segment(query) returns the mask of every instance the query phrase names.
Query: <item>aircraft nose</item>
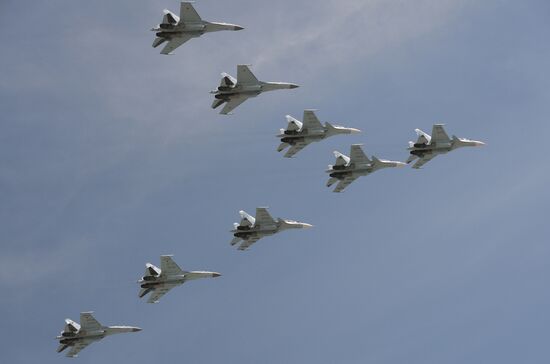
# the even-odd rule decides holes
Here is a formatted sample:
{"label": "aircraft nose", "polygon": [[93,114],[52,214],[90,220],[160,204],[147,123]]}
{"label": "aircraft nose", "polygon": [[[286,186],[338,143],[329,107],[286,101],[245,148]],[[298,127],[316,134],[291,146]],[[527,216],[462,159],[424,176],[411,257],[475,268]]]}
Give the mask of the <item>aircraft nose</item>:
{"label": "aircraft nose", "polygon": [[300,86],[296,84],[289,84],[289,88],[292,89],[298,88]]}
{"label": "aircraft nose", "polygon": [[213,274],[212,272],[212,277],[216,278],[221,276],[221,274],[220,273],[214,272]]}
{"label": "aircraft nose", "polygon": [[312,224],[304,223],[302,223],[302,228],[312,228],[313,226]]}
{"label": "aircraft nose", "polygon": [[476,143],[475,141],[475,146],[483,146],[486,144],[484,142],[478,141]]}
{"label": "aircraft nose", "polygon": [[142,331],[142,329],[138,327],[134,327],[133,329],[132,327],[132,332],[137,332]]}
{"label": "aircraft nose", "polygon": [[354,128],[349,128],[351,134],[356,134],[361,133],[361,130]]}
{"label": "aircraft nose", "polygon": [[242,30],[244,29],[244,27],[236,25],[233,27],[235,31]]}

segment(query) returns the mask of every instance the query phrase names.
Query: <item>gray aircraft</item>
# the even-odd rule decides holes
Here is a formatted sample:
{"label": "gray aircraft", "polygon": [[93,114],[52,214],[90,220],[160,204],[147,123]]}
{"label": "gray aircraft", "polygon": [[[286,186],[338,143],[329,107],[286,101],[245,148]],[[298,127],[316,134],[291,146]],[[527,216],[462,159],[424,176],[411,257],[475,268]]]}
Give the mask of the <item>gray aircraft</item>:
{"label": "gray aircraft", "polygon": [[293,89],[300,86],[292,83],[276,82],[269,82],[259,81],[256,77],[250,70],[248,65],[237,65],[237,80],[226,73],[221,73],[222,77],[219,88],[210,92],[216,97],[212,104],[213,110],[226,102],[225,106],[221,110],[220,114],[228,114],[238,106],[248,99],[257,96],[263,92],[284,89]]}
{"label": "gray aircraft", "polygon": [[309,224],[281,218],[273,219],[265,207],[258,207],[256,210],[256,217],[253,217],[244,211],[239,211],[241,218],[240,223],[234,223],[234,230],[231,230],[234,237],[230,245],[234,245],[242,241],[237,250],[245,250],[260,239],[266,236],[272,235],[284,230],[300,228],[309,228],[313,226]]}
{"label": "gray aircraft", "polygon": [[80,324],[77,323],[70,319],[65,319],[65,326],[60,336],[56,337],[59,341],[58,353],[63,351],[69,347],[71,348],[66,355],[68,357],[77,357],[80,351],[92,343],[100,340],[107,336],[115,334],[141,331],[141,328],[129,326],[102,326],[92,315],[93,312],[82,312],[80,315]]}
{"label": "gray aircraft", "polygon": [[165,8],[162,22],[150,30],[156,32],[156,37],[152,46],[156,48],[167,41],[167,43],[162,50],[160,54],[171,55],[174,50],[192,38],[196,38],[208,32],[213,32],[227,30],[235,31],[245,29],[239,25],[224,23],[210,22],[202,20],[194,8],[191,2],[181,2],[180,7],[180,17]]}
{"label": "gray aircraft", "polygon": [[188,281],[203,278],[214,278],[222,276],[219,272],[201,271],[184,271],[174,262],[171,255],[163,255],[160,257],[161,263],[160,269],[151,263],[146,263],[145,275],[138,281],[141,288],[139,295],[140,299],[151,292],[147,303],[158,303],[161,297],[173,288],[183,284]]}
{"label": "gray aircraft", "polygon": [[327,188],[338,182],[333,192],[341,192],[350,184],[359,177],[368,175],[380,169],[391,167],[402,167],[406,165],[405,163],[397,161],[381,160],[374,156],[370,159],[366,156],[361,147],[361,144],[352,144],[350,150],[350,155],[349,157],[337,151],[334,151],[336,161],[334,165],[328,165],[329,169],[325,172],[329,173],[330,177],[327,183]]}
{"label": "gray aircraft", "polygon": [[453,135],[450,139],[443,127],[444,124],[435,124],[433,127],[431,136],[419,129],[414,129],[418,136],[418,139],[416,143],[410,141],[408,150],[410,151],[410,156],[406,162],[410,163],[416,159],[418,159],[412,168],[418,169],[438,155],[443,154],[461,147],[476,147],[486,145],[482,142],[463,138],[459,138]]}
{"label": "gray aircraft", "polygon": [[283,157],[290,158],[310,143],[320,141],[328,137],[340,134],[351,134],[360,133],[359,129],[345,127],[333,125],[328,122],[323,126],[315,114],[314,110],[305,110],[303,116],[303,123],[289,115],[286,116],[288,123],[287,129],[280,129],[280,134],[276,136],[281,139],[281,143],[277,149],[278,153],[290,147]]}

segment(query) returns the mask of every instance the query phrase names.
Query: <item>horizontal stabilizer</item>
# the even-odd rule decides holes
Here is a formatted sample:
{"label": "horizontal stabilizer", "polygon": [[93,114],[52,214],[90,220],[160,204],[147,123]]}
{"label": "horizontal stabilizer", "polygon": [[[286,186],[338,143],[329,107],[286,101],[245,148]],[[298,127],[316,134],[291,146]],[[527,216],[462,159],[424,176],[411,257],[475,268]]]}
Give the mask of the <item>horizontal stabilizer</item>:
{"label": "horizontal stabilizer", "polygon": [[413,161],[418,158],[418,156],[411,154],[406,161],[407,164],[411,163]]}
{"label": "horizontal stabilizer", "polygon": [[329,187],[331,186],[338,181],[338,179],[333,177],[331,177],[327,182],[326,186]]}
{"label": "horizontal stabilizer", "polygon": [[152,45],[155,49],[157,47],[163,43],[167,41],[167,39],[166,38],[156,37]]}
{"label": "horizontal stabilizer", "polygon": [[154,289],[152,288],[142,288],[139,293],[138,295],[140,299],[146,295]]}
{"label": "horizontal stabilizer", "polygon": [[283,143],[285,142],[282,143],[278,146],[277,151],[280,152],[287,148],[290,145],[287,143]]}
{"label": "horizontal stabilizer", "polygon": [[220,99],[214,99],[214,100],[211,106],[214,110],[215,109],[227,101]]}
{"label": "horizontal stabilizer", "polygon": [[235,237],[231,240],[230,245],[234,246],[236,244],[240,241],[242,240],[242,239],[238,237]]}

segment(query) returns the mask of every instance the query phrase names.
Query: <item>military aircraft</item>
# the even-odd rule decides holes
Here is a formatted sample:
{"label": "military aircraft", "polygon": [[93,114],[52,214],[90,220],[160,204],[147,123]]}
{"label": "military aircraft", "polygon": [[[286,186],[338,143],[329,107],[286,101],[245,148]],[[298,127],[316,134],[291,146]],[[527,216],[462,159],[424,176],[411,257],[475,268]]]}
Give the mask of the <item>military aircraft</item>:
{"label": "military aircraft", "polygon": [[167,42],[160,54],[171,55],[174,50],[189,40],[195,38],[199,37],[205,33],[226,30],[230,30],[235,31],[245,29],[241,26],[233,24],[203,21],[194,8],[191,2],[181,2],[180,7],[180,17],[165,8],[162,22],[150,30],[156,32],[156,37],[152,45],[155,48],[166,42]]}
{"label": "military aircraft", "polygon": [[234,245],[242,241],[237,250],[245,250],[260,239],[266,236],[270,236],[286,229],[303,228],[309,228],[313,226],[310,224],[279,218],[273,219],[265,207],[258,207],[256,210],[256,217],[253,217],[244,211],[239,211],[241,218],[240,223],[234,223],[234,230],[231,230],[234,237],[230,245]]}
{"label": "military aircraft", "polygon": [[161,297],[173,288],[183,284],[188,281],[203,278],[213,278],[221,276],[221,273],[206,271],[184,271],[174,262],[171,255],[163,255],[160,257],[161,263],[160,269],[151,263],[146,263],[145,275],[138,281],[141,288],[139,295],[140,299],[151,292],[147,303],[158,303]]}
{"label": "military aircraft", "polygon": [[65,319],[65,326],[60,336],[56,337],[59,341],[58,353],[70,347],[70,351],[65,355],[68,357],[77,357],[80,351],[92,343],[100,340],[107,336],[115,334],[141,331],[141,328],[128,326],[102,326],[92,315],[93,312],[82,312],[80,315],[80,325],[70,319]]}
{"label": "military aircraft", "polygon": [[249,98],[255,97],[264,92],[282,89],[293,89],[300,86],[292,83],[276,82],[269,82],[259,81],[256,77],[250,70],[248,65],[237,65],[237,80],[226,73],[221,73],[222,77],[219,88],[210,92],[216,97],[212,104],[212,108],[214,109],[225,103],[227,104],[222,108],[220,114],[228,114],[238,106]]}
{"label": "military aircraft", "polygon": [[378,170],[383,168],[394,167],[402,167],[406,165],[405,163],[397,161],[381,160],[374,156],[370,159],[366,156],[361,147],[361,144],[352,144],[349,157],[337,151],[334,151],[336,161],[334,165],[328,165],[329,169],[325,172],[329,173],[330,177],[327,183],[327,188],[338,182],[333,192],[341,192],[350,184],[360,176],[365,176]]}
{"label": "military aircraft", "polygon": [[410,151],[410,156],[406,162],[410,163],[416,159],[418,159],[412,168],[418,169],[435,157],[440,154],[443,154],[461,147],[474,147],[486,145],[484,142],[471,140],[463,138],[459,138],[453,135],[450,139],[443,127],[444,124],[435,124],[433,127],[431,136],[419,129],[414,129],[418,136],[418,139],[416,143],[410,141],[408,150]]}
{"label": "military aircraft", "polygon": [[331,136],[339,134],[351,134],[360,133],[359,129],[345,127],[333,125],[328,122],[323,126],[315,114],[314,110],[305,110],[303,116],[303,123],[289,115],[286,116],[288,123],[287,129],[280,129],[280,134],[276,136],[281,139],[281,143],[277,149],[278,153],[290,147],[283,157],[290,158],[310,143],[319,141]]}

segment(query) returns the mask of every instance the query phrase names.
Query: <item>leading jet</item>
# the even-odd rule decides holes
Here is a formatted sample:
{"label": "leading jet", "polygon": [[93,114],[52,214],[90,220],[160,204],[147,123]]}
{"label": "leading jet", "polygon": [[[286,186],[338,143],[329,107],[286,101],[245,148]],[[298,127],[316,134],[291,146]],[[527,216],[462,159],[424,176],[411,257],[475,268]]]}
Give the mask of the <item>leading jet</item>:
{"label": "leading jet", "polygon": [[220,84],[216,90],[211,91],[215,98],[211,106],[215,109],[226,102],[219,114],[228,114],[238,106],[248,99],[257,96],[263,92],[284,89],[293,89],[300,86],[292,83],[278,82],[266,82],[258,80],[247,65],[237,65],[237,79],[226,73],[222,73],[222,78]]}
{"label": "leading jet", "polygon": [[107,336],[115,334],[141,331],[141,328],[129,326],[103,326],[93,317],[92,312],[82,312],[80,315],[80,324],[77,323],[70,319],[65,319],[65,325],[64,329],[59,336],[55,338],[59,340],[59,345],[57,352],[61,352],[70,347],[71,348],[66,355],[68,357],[77,357],[79,352],[92,343],[100,340]]}
{"label": "leading jet", "polygon": [[181,2],[180,7],[180,17],[165,8],[162,22],[150,30],[156,32],[156,37],[152,46],[156,48],[167,41],[167,43],[162,50],[160,54],[168,55],[172,55],[174,50],[189,40],[195,38],[199,37],[205,33],[227,30],[235,31],[245,29],[239,25],[224,23],[210,22],[202,20],[194,8],[191,2]]}
{"label": "leading jet", "polygon": [[150,263],[146,263],[145,275],[138,281],[141,288],[139,295],[140,299],[151,292],[147,303],[158,303],[161,297],[173,288],[183,284],[187,281],[204,278],[214,278],[222,276],[219,272],[201,271],[184,271],[174,262],[171,255],[164,255],[160,256],[161,264],[160,268]]}
{"label": "leading jet", "polygon": [[360,133],[359,129],[333,125],[327,121],[323,126],[315,114],[314,110],[305,110],[303,114],[303,123],[289,115],[286,116],[288,124],[287,129],[280,129],[280,134],[276,136],[280,139],[281,143],[277,149],[278,153],[290,147],[283,157],[289,158],[292,157],[310,143],[320,141],[328,137],[340,134],[353,134]]}
{"label": "leading jet", "polygon": [[327,188],[338,182],[333,192],[342,192],[345,188],[359,177],[367,175],[384,168],[395,167],[402,167],[407,164],[398,161],[382,160],[374,156],[372,158],[368,158],[363,151],[360,144],[352,144],[350,150],[350,156],[347,156],[337,151],[334,151],[336,161],[334,165],[330,165],[326,172],[329,173],[330,178],[327,182]]}
{"label": "leading jet", "polygon": [[244,211],[239,211],[242,220],[238,223],[234,223],[234,229],[231,231],[234,237],[230,244],[233,246],[241,241],[238,250],[246,250],[253,244],[263,237],[272,235],[284,230],[290,229],[303,228],[309,228],[313,226],[309,224],[286,219],[279,218],[275,219],[271,216],[265,207],[258,207],[256,210],[256,216],[253,217]]}
{"label": "leading jet", "polygon": [[432,134],[431,136],[419,129],[414,129],[418,136],[417,143],[409,141],[409,148],[410,156],[406,162],[410,163],[417,159],[418,159],[411,168],[418,169],[438,155],[447,153],[461,147],[476,147],[485,145],[485,143],[480,141],[471,140],[464,138],[459,138],[453,135],[451,139],[449,137],[444,129],[444,124],[434,124],[432,130]]}

